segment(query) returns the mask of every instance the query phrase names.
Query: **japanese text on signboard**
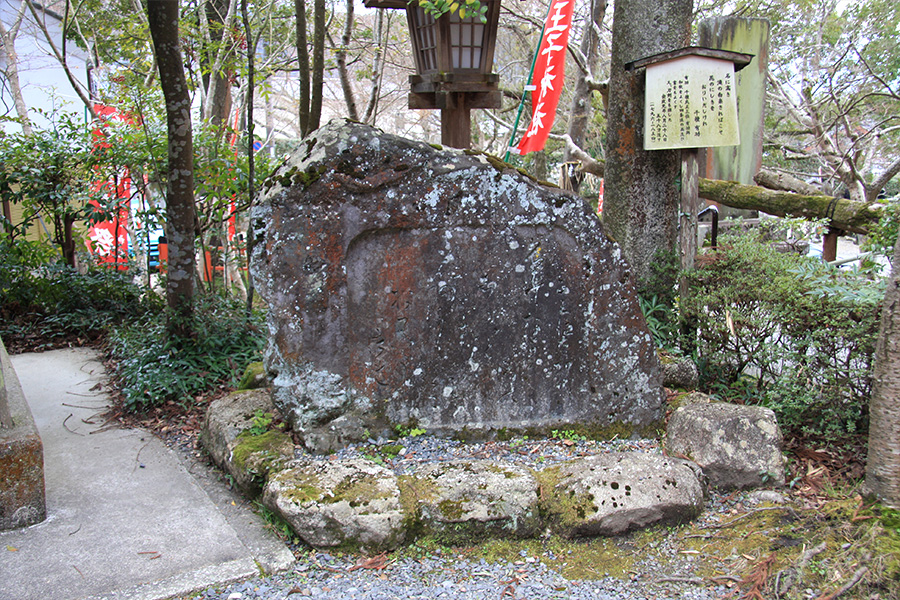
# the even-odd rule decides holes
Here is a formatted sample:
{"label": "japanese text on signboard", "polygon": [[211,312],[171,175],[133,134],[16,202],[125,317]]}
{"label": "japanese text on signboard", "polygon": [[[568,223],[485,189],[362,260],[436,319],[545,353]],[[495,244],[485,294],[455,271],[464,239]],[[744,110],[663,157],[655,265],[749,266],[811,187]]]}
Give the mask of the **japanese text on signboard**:
{"label": "japanese text on signboard", "polygon": [[648,66],[646,84],[644,133],[644,148],[648,150],[659,149],[690,148],[736,145],[740,143],[738,125],[733,63],[727,61],[695,56],[687,56]]}

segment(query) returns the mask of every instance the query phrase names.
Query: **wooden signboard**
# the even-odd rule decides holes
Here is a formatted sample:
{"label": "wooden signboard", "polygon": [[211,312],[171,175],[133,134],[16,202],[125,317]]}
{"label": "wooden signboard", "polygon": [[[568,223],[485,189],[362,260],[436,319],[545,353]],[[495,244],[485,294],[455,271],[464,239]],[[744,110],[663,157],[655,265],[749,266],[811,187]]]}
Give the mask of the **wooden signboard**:
{"label": "wooden signboard", "polygon": [[711,147],[736,145],[740,143],[738,122],[734,66],[731,61],[699,56],[685,56],[648,66],[646,71],[644,145],[645,150]]}

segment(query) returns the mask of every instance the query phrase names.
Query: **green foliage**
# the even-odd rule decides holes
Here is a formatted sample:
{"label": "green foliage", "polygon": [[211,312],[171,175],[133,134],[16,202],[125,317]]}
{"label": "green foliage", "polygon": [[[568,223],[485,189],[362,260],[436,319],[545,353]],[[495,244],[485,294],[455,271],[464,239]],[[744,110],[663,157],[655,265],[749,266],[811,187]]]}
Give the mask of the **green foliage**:
{"label": "green foliage", "polygon": [[126,324],[116,329],[110,337],[109,350],[116,362],[114,372],[124,397],[125,408],[136,411],[170,401],[189,404],[196,395],[222,384],[234,386],[247,364],[260,359],[260,354],[265,342],[265,329],[262,324],[262,315],[255,313],[247,319],[242,301],[203,294],[197,298],[191,327],[196,337],[186,339],[167,334],[165,320],[155,315]]}
{"label": "green foliage", "polygon": [[654,255],[651,262],[648,275],[645,281],[640,282],[638,293],[639,297],[646,299],[652,299],[656,302],[668,307],[674,307],[676,294],[676,283],[680,267],[680,259],[674,251],[668,250],[658,250]]}
{"label": "green foliage", "polygon": [[267,507],[258,499],[252,502],[256,511],[265,522],[268,529],[284,542],[298,544],[299,541],[289,523],[282,517]]}
{"label": "green foliage", "polygon": [[394,431],[398,438],[411,437],[417,437],[423,435],[427,432],[426,430],[412,425],[399,425],[399,424],[394,427]]}
{"label": "green foliage", "polygon": [[894,246],[900,231],[900,198],[896,198],[885,204],[882,215],[877,224],[871,229],[862,246],[862,250],[869,251],[892,259]]}
{"label": "green foliage", "polygon": [[580,441],[585,441],[588,439],[583,435],[578,434],[573,430],[552,430],[551,435],[551,439],[556,439],[562,441],[569,441],[573,442]]}
{"label": "green foliage", "polygon": [[653,257],[646,280],[641,282],[637,291],[639,303],[651,334],[658,348],[674,349],[677,344],[679,332],[678,316],[676,308],[676,283],[680,267],[678,258],[674,252],[659,250]]}
{"label": "green foliage", "polygon": [[865,428],[883,288],[865,270],[837,270],[813,258],[781,253],[750,235],[723,238],[721,250],[687,275],[691,294],[681,300],[682,317],[696,327],[696,360],[701,374],[701,387],[729,400],[766,404],[775,411],[783,427],[802,433],[831,436],[857,432]]}
{"label": "green foliage", "polygon": [[669,349],[674,348],[677,342],[678,328],[676,311],[671,306],[661,303],[655,295],[649,298],[638,296],[639,303],[654,342],[657,347]]}
{"label": "green foliage", "polygon": [[[92,151],[93,145],[90,130],[82,124],[78,124],[71,115],[52,115],[54,122],[51,128],[44,129],[36,128],[30,137],[20,132],[0,136],[0,198],[23,207],[23,220],[14,224],[1,218],[4,225],[16,236],[25,235],[31,227],[54,225],[54,242],[61,246],[63,242],[64,222],[99,221],[107,218],[110,208],[105,192],[94,190],[92,183],[96,178],[94,170],[98,163]],[[91,200],[97,201],[97,206],[90,205]]]}
{"label": "green foliage", "polygon": [[258,436],[265,433],[274,420],[274,415],[269,412],[264,412],[258,408],[255,412],[251,421],[251,427],[247,430],[251,435]]}
{"label": "green foliage", "polygon": [[8,236],[0,235],[0,313],[2,320],[0,335],[10,344],[27,344],[30,338],[39,338],[45,341],[59,338],[96,339],[112,325],[143,314],[159,306],[160,302],[155,297],[149,296],[124,273],[101,267],[93,267],[83,274],[63,264],[46,262],[56,254],[49,245],[25,240],[11,241]]}
{"label": "green foliage", "polygon": [[483,4],[478,0],[410,0],[416,2],[436,19],[445,14],[452,13],[458,13],[462,19],[471,18],[478,18],[482,23],[486,23],[487,4]]}

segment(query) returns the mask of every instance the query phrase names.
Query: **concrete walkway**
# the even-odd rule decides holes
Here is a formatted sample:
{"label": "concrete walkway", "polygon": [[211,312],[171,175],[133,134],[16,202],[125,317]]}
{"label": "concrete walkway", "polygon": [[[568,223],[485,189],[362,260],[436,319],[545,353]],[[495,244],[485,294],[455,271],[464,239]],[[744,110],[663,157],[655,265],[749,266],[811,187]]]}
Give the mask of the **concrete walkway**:
{"label": "concrete walkway", "polygon": [[212,585],[288,568],[294,559],[289,550],[274,537],[240,497],[229,492],[205,466],[177,455],[149,432],[136,429],[105,428],[99,414],[109,402],[99,385],[105,374],[94,350],[74,349],[11,357],[43,441],[48,519],[42,523],[24,529],[0,532],[0,599],[8,600],[155,600],[181,595]]}

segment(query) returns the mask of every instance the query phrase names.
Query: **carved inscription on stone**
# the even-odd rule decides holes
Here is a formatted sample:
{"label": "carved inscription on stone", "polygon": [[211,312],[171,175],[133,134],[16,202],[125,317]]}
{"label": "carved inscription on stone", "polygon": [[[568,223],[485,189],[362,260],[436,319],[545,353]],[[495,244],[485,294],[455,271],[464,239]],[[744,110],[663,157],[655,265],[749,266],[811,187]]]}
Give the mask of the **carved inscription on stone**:
{"label": "carved inscription on stone", "polygon": [[[591,418],[591,406],[576,407],[564,400],[571,382],[580,380],[588,391],[591,386],[590,357],[581,345],[587,334],[585,280],[577,244],[565,231],[546,227],[517,227],[500,236],[483,227],[376,231],[361,237],[352,244],[347,258],[350,371],[350,383],[374,398],[404,397],[406,401],[386,404],[387,415],[398,422],[412,419],[449,424],[459,422],[495,427],[545,423],[549,419],[570,420],[574,409]],[[528,402],[497,402],[503,399],[524,399]]]}

